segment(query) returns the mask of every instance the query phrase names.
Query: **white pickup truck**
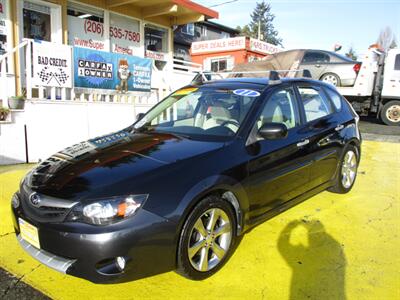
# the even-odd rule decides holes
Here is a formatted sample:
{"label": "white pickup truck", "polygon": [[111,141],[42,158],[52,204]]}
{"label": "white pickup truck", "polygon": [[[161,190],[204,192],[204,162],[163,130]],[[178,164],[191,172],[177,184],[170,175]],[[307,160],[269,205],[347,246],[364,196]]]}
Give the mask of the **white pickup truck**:
{"label": "white pickup truck", "polygon": [[361,114],[375,114],[384,124],[395,126],[400,126],[400,49],[391,49],[385,54],[375,48],[371,48],[363,58],[361,68],[353,87],[337,87],[338,91],[350,102],[357,112]]}

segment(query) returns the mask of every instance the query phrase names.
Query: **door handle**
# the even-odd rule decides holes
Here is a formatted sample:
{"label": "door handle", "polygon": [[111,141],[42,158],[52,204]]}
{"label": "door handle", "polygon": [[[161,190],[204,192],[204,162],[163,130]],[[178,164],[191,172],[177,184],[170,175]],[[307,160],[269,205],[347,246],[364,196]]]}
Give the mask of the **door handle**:
{"label": "door handle", "polygon": [[315,67],[320,68],[322,66],[320,64],[316,64]]}
{"label": "door handle", "polygon": [[337,131],[339,131],[343,129],[344,127],[345,126],[341,124],[339,125],[334,129]]}
{"label": "door handle", "polygon": [[309,143],[309,139],[306,139],[302,141],[296,144],[298,145],[296,146],[301,147],[307,145]]}

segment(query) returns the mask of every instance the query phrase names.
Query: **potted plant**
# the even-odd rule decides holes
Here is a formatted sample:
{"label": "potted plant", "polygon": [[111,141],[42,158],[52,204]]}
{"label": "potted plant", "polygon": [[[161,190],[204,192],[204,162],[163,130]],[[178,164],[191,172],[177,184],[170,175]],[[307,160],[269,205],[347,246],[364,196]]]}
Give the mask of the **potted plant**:
{"label": "potted plant", "polygon": [[19,95],[17,96],[13,96],[8,98],[8,105],[10,109],[24,109],[25,102],[25,98],[23,95]]}
{"label": "potted plant", "polygon": [[6,121],[7,119],[8,113],[9,115],[10,110],[7,108],[0,107],[0,121]]}

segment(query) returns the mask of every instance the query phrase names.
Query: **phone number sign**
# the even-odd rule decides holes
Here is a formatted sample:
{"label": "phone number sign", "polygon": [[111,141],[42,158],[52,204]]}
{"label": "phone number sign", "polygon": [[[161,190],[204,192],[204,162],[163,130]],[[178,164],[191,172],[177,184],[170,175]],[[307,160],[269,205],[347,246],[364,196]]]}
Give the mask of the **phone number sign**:
{"label": "phone number sign", "polygon": [[[110,14],[110,21],[109,34],[111,45],[111,51],[117,53],[132,55],[139,55],[141,36],[139,28],[139,22],[133,19],[114,14]],[[79,47],[105,51],[110,50],[106,46],[106,42],[104,25],[103,23],[87,19],[83,19],[71,16],[68,16],[69,20],[69,32],[70,39],[69,44]]]}

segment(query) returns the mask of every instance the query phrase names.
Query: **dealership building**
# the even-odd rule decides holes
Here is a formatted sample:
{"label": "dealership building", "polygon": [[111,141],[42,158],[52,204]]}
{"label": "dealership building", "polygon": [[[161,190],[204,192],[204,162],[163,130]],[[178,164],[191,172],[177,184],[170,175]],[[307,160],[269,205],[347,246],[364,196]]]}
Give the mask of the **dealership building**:
{"label": "dealership building", "polygon": [[225,39],[220,39],[192,42],[190,50],[192,61],[202,65],[204,70],[208,71],[217,72],[231,71],[235,65],[242,63],[250,62],[262,59],[272,54],[282,51],[283,49],[274,45],[257,39],[241,36],[239,37],[233,37]]}
{"label": "dealership building", "polygon": [[189,83],[195,71],[200,71],[199,66],[190,63],[182,65],[179,61],[179,70],[174,70],[173,45],[173,29],[180,25],[199,22],[219,17],[217,12],[189,0],[84,0],[80,1],[58,0],[0,0],[0,107],[8,107],[8,97],[24,94],[27,100],[23,109],[11,109],[6,118],[0,121],[0,164],[22,162],[34,162],[43,159],[66,146],[131,124],[137,114],[146,110],[179,86]]}

